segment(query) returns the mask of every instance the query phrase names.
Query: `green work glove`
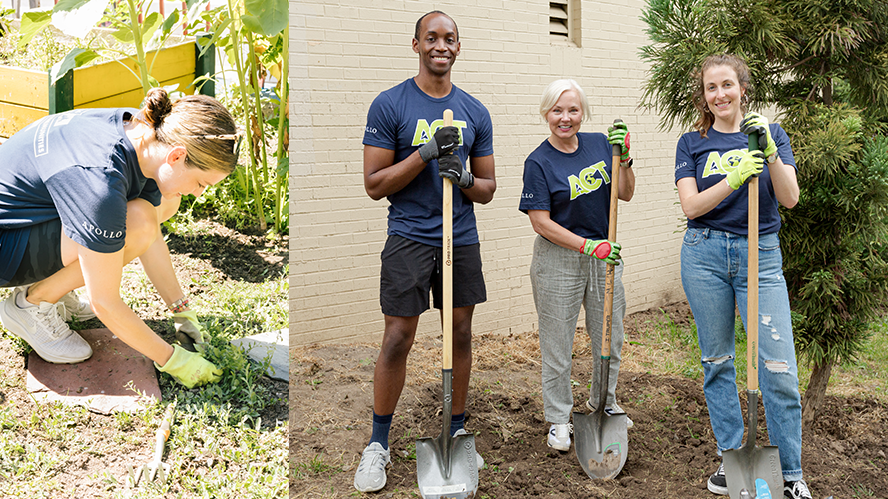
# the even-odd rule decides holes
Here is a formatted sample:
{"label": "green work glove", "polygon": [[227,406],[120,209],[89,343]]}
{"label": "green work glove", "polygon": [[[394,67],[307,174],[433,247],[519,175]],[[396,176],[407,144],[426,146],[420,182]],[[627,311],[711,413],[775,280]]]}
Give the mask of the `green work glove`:
{"label": "green work glove", "polygon": [[446,154],[459,146],[459,129],[454,126],[448,126],[446,127],[440,127],[426,144],[420,146],[418,150],[422,160],[427,163]]}
{"label": "green work glove", "polygon": [[[769,157],[777,153],[777,147],[771,135],[769,125],[768,119],[754,112],[748,112],[740,124],[740,131],[747,135],[756,131],[759,135],[759,146],[765,157]],[[764,137],[764,148],[762,143]]]}
{"label": "green work glove", "polygon": [[191,338],[194,343],[206,343],[206,335],[198,320],[196,313],[192,310],[186,310],[181,312],[175,313],[173,315],[174,324],[177,335],[184,334]]}
{"label": "green work glove", "polygon": [[583,248],[583,253],[588,256],[593,256],[610,264],[615,265],[619,265],[621,245],[617,243],[611,243],[606,240],[592,240],[586,239]]}
{"label": "green work glove", "polygon": [[627,125],[623,122],[619,122],[608,128],[608,142],[613,145],[617,145],[621,146],[621,162],[625,162],[629,160],[630,140],[630,134]]}
{"label": "green work glove", "polygon": [[164,366],[159,366],[155,361],[154,365],[159,371],[167,373],[174,377],[177,381],[189,388],[207,383],[218,382],[221,378],[222,370],[218,369],[214,364],[203,358],[200,354],[187,351],[178,345],[173,345],[174,353]]}
{"label": "green work glove", "polygon": [[732,189],[736,190],[744,184],[750,176],[757,176],[763,171],[764,157],[761,151],[754,150],[746,152],[741,159],[739,165],[732,171],[728,173],[726,179],[728,184]]}

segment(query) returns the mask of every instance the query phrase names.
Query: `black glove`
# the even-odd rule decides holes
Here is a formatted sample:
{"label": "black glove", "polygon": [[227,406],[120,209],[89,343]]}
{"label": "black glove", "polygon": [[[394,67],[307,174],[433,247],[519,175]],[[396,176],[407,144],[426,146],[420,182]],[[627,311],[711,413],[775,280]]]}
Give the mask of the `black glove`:
{"label": "black glove", "polygon": [[440,127],[426,144],[420,146],[418,150],[422,160],[427,163],[442,156],[459,146],[459,129],[453,126]]}
{"label": "black glove", "polygon": [[471,188],[474,184],[474,177],[471,172],[467,171],[463,166],[462,162],[459,157],[454,154],[448,154],[438,157],[439,176],[450,180],[459,187],[464,189]]}

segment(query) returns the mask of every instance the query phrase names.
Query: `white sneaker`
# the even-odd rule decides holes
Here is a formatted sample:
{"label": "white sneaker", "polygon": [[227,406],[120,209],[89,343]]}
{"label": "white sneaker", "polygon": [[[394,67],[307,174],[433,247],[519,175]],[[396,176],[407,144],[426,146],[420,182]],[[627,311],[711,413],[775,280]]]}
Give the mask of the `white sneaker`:
{"label": "white sneaker", "polygon": [[[622,410],[618,404],[615,403],[612,405],[605,406],[605,412],[610,415],[626,412]],[[591,412],[595,412],[597,406],[593,405],[591,399],[586,401],[585,405],[587,409]],[[629,418],[628,413],[626,417],[627,423],[627,429],[634,427],[634,422]]]}
{"label": "white sneaker", "polygon": [[[476,447],[476,466],[479,471],[484,465],[484,460],[478,452]],[[461,428],[455,432],[453,436],[467,435],[469,433],[465,429]]]}
{"label": "white sneaker", "polygon": [[572,424],[568,423],[563,424],[552,424],[549,431],[547,443],[549,447],[553,448],[560,451],[565,452],[569,450],[571,443],[570,435],[573,431]]}
{"label": "white sneaker", "polygon": [[79,335],[71,330],[63,320],[59,309],[64,306],[43,302],[36,306],[24,309],[17,307],[16,298],[20,293],[25,292],[26,288],[18,287],[0,306],[0,321],[7,330],[26,341],[37,353],[43,359],[52,363],[75,363],[84,361],[92,355],[92,350],[89,344]]}
{"label": "white sneaker", "polygon": [[75,319],[79,321],[84,321],[95,318],[96,316],[87,297],[79,295],[72,291],[62,296],[58,303],[64,304],[64,311],[63,318],[66,322]]}
{"label": "white sneaker", "polygon": [[357,490],[363,492],[374,492],[382,489],[385,485],[387,480],[385,470],[386,466],[391,463],[390,456],[390,449],[384,449],[380,443],[376,442],[371,442],[364,450],[354,478],[354,485]]}

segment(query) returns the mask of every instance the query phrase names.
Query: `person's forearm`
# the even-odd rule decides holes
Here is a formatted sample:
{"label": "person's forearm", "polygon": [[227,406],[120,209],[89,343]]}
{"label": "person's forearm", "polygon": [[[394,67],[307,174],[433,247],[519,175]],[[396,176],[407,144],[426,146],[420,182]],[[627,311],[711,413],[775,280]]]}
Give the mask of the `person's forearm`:
{"label": "person's forearm", "polygon": [[173,303],[183,297],[184,295],[172,265],[170,252],[158,226],[158,236],[154,242],[139,258],[148,277],[168,307]]}
{"label": "person's forearm", "polygon": [[460,189],[473,203],[486,204],[492,200],[496,187],[496,183],[495,179],[490,179],[480,178],[476,176],[474,185],[468,189]]}
{"label": "person's forearm", "polygon": [[161,366],[165,365],[173,353],[173,348],[145,324],[120,298],[116,300],[110,300],[106,303],[102,301],[92,303],[93,308],[99,318],[105,325],[113,333],[129,346],[146,356]]}
{"label": "person's forearm", "polygon": [[426,167],[426,163],[421,160],[420,154],[416,151],[400,162],[365,175],[364,181],[366,193],[374,200],[378,200],[397,192],[407,186]]}
{"label": "person's forearm", "polygon": [[776,198],[781,205],[787,208],[792,208],[798,203],[799,195],[799,188],[795,172],[793,166],[784,164],[778,155],[778,157],[774,164],[769,164],[768,167]]}
{"label": "person's forearm", "polygon": [[581,253],[585,242],[585,238],[577,235],[562,226],[548,217],[531,217],[531,221],[535,232],[549,241],[562,247]]}
{"label": "person's forearm", "polygon": [[625,168],[621,167],[618,191],[618,199],[624,201],[630,201],[634,195],[635,181],[635,175],[632,167]]}

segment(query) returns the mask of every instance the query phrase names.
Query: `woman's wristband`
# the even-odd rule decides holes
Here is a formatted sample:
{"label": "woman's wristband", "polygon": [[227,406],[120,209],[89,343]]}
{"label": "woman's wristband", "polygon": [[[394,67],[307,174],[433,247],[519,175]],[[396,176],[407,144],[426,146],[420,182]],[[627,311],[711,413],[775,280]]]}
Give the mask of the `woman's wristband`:
{"label": "woman's wristband", "polygon": [[186,295],[176,301],[167,308],[174,313],[178,313],[183,311],[189,308],[190,299]]}

